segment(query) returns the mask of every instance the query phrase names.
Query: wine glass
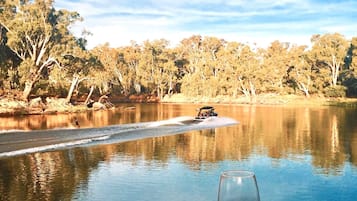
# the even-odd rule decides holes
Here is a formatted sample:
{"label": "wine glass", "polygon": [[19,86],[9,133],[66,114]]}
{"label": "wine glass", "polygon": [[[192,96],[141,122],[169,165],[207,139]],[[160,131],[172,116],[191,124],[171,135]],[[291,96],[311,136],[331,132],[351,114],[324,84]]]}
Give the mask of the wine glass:
{"label": "wine glass", "polygon": [[220,179],[218,195],[218,201],[260,201],[258,186],[256,180],[255,173],[248,171],[232,170],[230,171],[226,171],[221,174]]}

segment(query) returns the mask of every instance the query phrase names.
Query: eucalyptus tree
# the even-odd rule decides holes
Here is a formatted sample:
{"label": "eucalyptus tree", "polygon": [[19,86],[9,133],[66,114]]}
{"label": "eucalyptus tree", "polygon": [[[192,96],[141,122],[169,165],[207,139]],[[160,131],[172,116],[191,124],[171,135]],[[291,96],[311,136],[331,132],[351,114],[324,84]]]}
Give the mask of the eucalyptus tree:
{"label": "eucalyptus tree", "polygon": [[343,76],[341,76],[343,79],[343,84],[347,86],[348,90],[348,95],[353,96],[357,96],[357,37],[353,37],[351,41],[347,56],[345,62],[345,68],[343,72],[342,71]]}
{"label": "eucalyptus tree", "polygon": [[18,73],[16,68],[19,64],[20,61],[16,55],[12,52],[10,48],[6,45],[7,41],[6,31],[4,27],[0,25],[0,89],[10,90],[17,89],[18,89],[19,80]]}
{"label": "eucalyptus tree", "polygon": [[181,92],[186,95],[193,96],[198,96],[203,94],[203,90],[201,86],[204,85],[202,76],[199,74],[199,70],[202,63],[202,49],[203,51],[202,42],[202,37],[199,35],[194,35],[186,39],[182,39],[177,49],[178,54],[181,59],[182,63],[182,71],[181,88]]}
{"label": "eucalyptus tree", "polygon": [[311,54],[311,58],[317,68],[321,70],[321,72],[327,72],[321,69],[328,69],[328,74],[322,75],[328,77],[329,82],[329,86],[335,87],[338,83],[338,81],[343,64],[344,65],[349,45],[348,41],[346,40],[344,36],[338,33],[330,34],[321,35],[313,35],[311,39],[312,45]]}
{"label": "eucalyptus tree", "polygon": [[202,45],[201,60],[200,60],[197,73],[199,72],[202,80],[202,84],[201,85],[203,93],[202,95],[210,97],[215,97],[221,93],[220,73],[222,72],[222,63],[218,56],[220,56],[219,52],[222,51],[224,44],[225,46],[225,41],[214,37],[205,37],[202,41]]}
{"label": "eucalyptus tree", "polygon": [[225,41],[222,40],[215,37],[202,37],[198,35],[194,35],[189,38],[183,39],[180,44],[179,49],[181,53],[187,62],[185,66],[185,75],[182,80],[182,92],[188,95],[195,96],[201,95],[205,96],[209,96],[213,97],[221,93],[222,89],[220,85],[221,80],[219,75],[222,70],[223,65],[218,57],[220,55],[219,51],[222,51]]}
{"label": "eucalyptus tree", "polygon": [[66,54],[61,58],[58,59],[60,67],[56,68],[52,68],[49,72],[48,78],[49,88],[52,94],[56,92],[56,96],[62,97],[66,96],[66,101],[67,103],[71,102],[72,97],[74,93],[79,94],[80,83],[81,84],[83,91],[89,89],[90,91],[92,90],[91,86],[92,86],[96,76],[100,76],[100,73],[98,71],[101,67],[100,63],[91,53],[83,49],[79,46]]}
{"label": "eucalyptus tree", "polygon": [[140,77],[141,83],[147,89],[151,92],[155,92],[159,98],[162,98],[165,94],[170,88],[170,84],[176,75],[177,69],[174,62],[174,55],[169,51],[167,47],[169,43],[167,40],[162,39],[158,40],[150,41],[145,41],[142,48],[142,52],[139,64],[139,69],[137,73]]}
{"label": "eucalyptus tree", "polygon": [[22,98],[27,100],[35,83],[41,79],[46,72],[55,66],[60,66],[59,58],[62,58],[67,51],[77,45],[75,38],[69,31],[69,26],[81,19],[78,13],[65,10],[56,10],[53,6],[53,0],[6,0],[0,2],[1,11],[0,16],[0,22],[7,32],[7,45],[17,56],[22,61],[19,67],[20,81],[24,86]]}
{"label": "eucalyptus tree", "polygon": [[237,64],[237,55],[235,55],[237,46],[240,43],[234,42],[225,42],[222,47],[220,51],[217,52],[217,63],[219,66],[219,71],[218,76],[220,89],[219,92],[220,95],[232,96],[237,97],[239,91],[237,90],[236,83],[236,79],[234,75]]}
{"label": "eucalyptus tree", "polygon": [[[118,86],[121,93],[126,96],[130,94],[134,90],[138,90],[135,92],[140,93],[141,91],[141,82],[145,78],[147,71],[146,66],[138,66],[140,62],[145,62],[140,58],[143,56],[142,52],[141,47],[132,40],[132,45],[124,47],[114,48],[109,47],[109,44],[100,45],[91,50],[91,53],[95,55],[100,61],[103,69],[100,73],[95,76],[95,85],[99,87],[101,95],[102,94],[109,91],[111,86]],[[142,67],[142,69],[138,68]]]}
{"label": "eucalyptus tree", "polygon": [[210,73],[213,77],[217,77],[220,69],[220,65],[218,62],[217,54],[220,49],[224,46],[225,42],[224,40],[219,39],[215,37],[205,37],[203,41],[202,40],[203,56],[205,56],[201,59],[204,60],[204,67],[206,68],[205,70],[210,72]]}
{"label": "eucalyptus tree", "polygon": [[288,74],[288,79],[293,83],[294,87],[296,87],[301,91],[303,92],[306,97],[310,97],[310,91],[312,86],[313,88],[313,77],[314,71],[312,68],[311,63],[309,63],[308,57],[308,53],[306,49],[308,47],[304,46],[297,46],[295,45],[290,48],[288,53],[289,63],[288,62],[289,68],[287,72]]}
{"label": "eucalyptus tree", "polygon": [[[133,89],[135,90],[135,80],[136,70],[138,67],[139,63],[139,59],[140,49],[134,46],[129,46],[125,47],[122,47],[117,49],[118,55],[118,62],[116,67],[114,70],[114,74],[117,79],[118,83],[119,84],[121,89],[121,93],[126,96],[132,93]],[[139,93],[141,89],[138,89],[137,93]]]}
{"label": "eucalyptus tree", "polygon": [[202,54],[201,56],[202,50],[202,37],[199,35],[193,35],[192,37],[186,38],[182,40],[181,41],[178,48],[180,56],[184,58],[188,61],[187,65],[185,67],[186,74],[190,74],[195,73],[197,69],[201,60]]}
{"label": "eucalyptus tree", "polygon": [[111,89],[111,85],[116,84],[116,77],[115,75],[118,63],[118,55],[119,55],[118,51],[114,48],[109,47],[109,43],[105,43],[107,44],[97,46],[90,51],[100,62],[103,68],[102,70],[97,76],[93,75],[96,84],[94,84],[98,87],[101,94],[109,93]]}
{"label": "eucalyptus tree", "polygon": [[350,54],[351,59],[351,63],[350,68],[353,73],[353,77],[356,78],[357,78],[357,37],[353,37],[351,43],[351,56]]}
{"label": "eucalyptus tree", "polygon": [[290,45],[289,43],[283,42],[275,41],[271,43],[271,44],[266,50],[264,54],[264,65],[263,69],[265,70],[265,74],[270,76],[266,76],[265,78],[267,85],[266,93],[267,92],[282,92],[284,89],[284,84],[287,73],[288,67],[289,58],[288,57],[288,52]]}
{"label": "eucalyptus tree", "polygon": [[257,92],[262,86],[262,80],[264,76],[262,73],[261,59],[258,52],[253,51],[248,45],[240,43],[234,42],[229,42],[226,47],[226,56],[224,59],[227,61],[225,71],[229,73],[227,76],[231,84],[230,90],[233,97],[237,97],[241,93],[245,95],[246,97],[251,99],[251,101],[255,101],[255,99]]}
{"label": "eucalyptus tree", "polygon": [[[165,73],[163,73],[164,76],[166,81],[164,84],[166,90],[168,95],[172,95],[177,88],[179,84],[180,74],[180,70],[178,65],[177,64],[177,53],[175,49],[167,48],[165,52],[166,55],[168,59],[168,62],[165,63]],[[161,93],[162,95],[164,94],[162,93]]]}
{"label": "eucalyptus tree", "polygon": [[4,28],[0,25],[0,89],[4,88],[4,82],[6,81],[7,77],[7,68],[8,70],[7,62],[8,58],[9,58],[6,53],[8,48],[7,47],[5,44],[6,44],[6,37]]}
{"label": "eucalyptus tree", "polygon": [[103,66],[100,60],[94,56],[91,52],[86,51],[79,48],[77,52],[76,50],[68,59],[68,66],[64,69],[71,83],[68,92],[66,99],[67,102],[70,102],[74,91],[78,89],[80,83],[84,81],[90,84],[87,84],[86,88],[90,88],[90,95],[95,85],[100,89],[104,86],[105,91],[100,93],[108,93],[107,84],[105,78],[106,73],[103,69]]}
{"label": "eucalyptus tree", "polygon": [[119,51],[118,59],[119,59],[118,67],[115,72],[115,73],[119,80],[120,84],[122,87],[124,95],[129,95],[134,88],[135,93],[140,93],[141,91],[140,76],[137,72],[140,70],[139,66],[141,54],[141,47],[135,41],[131,41],[131,45],[126,47],[121,48],[117,51]]}

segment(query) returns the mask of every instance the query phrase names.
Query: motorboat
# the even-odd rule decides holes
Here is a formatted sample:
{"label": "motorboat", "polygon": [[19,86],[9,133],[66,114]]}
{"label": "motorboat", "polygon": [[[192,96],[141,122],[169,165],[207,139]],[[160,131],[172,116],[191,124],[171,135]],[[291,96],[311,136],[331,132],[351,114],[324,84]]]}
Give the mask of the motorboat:
{"label": "motorboat", "polygon": [[198,113],[196,117],[194,118],[197,119],[207,119],[209,117],[219,116],[218,115],[215,111],[214,113],[214,107],[210,106],[205,106],[203,107],[202,107],[198,109]]}

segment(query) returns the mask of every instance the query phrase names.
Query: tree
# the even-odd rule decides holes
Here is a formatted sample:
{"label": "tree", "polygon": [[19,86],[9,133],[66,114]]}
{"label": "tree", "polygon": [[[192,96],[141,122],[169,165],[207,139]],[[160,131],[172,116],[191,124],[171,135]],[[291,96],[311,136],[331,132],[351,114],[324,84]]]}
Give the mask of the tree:
{"label": "tree", "polygon": [[306,97],[310,97],[310,87],[311,89],[313,83],[312,76],[313,71],[310,64],[308,62],[306,48],[308,47],[304,46],[292,46],[288,53],[289,55],[289,61],[288,78],[293,84],[295,86],[304,93]]}
{"label": "tree", "polygon": [[217,57],[222,54],[219,53],[223,48],[225,41],[214,37],[205,37],[203,40],[201,36],[198,35],[182,40],[180,46],[181,53],[187,62],[185,66],[185,75],[182,81],[182,90],[185,94],[193,96],[201,95],[210,97],[214,97],[218,95],[222,90],[221,83],[221,79],[220,72],[223,72],[222,68],[224,62]]}
{"label": "tree", "polygon": [[210,72],[208,73],[214,77],[217,77],[220,70],[220,65],[218,62],[217,54],[220,49],[222,48],[225,43],[225,41],[219,39],[214,37],[205,37],[203,41],[202,40],[203,55],[204,65],[206,68],[205,70]]}
{"label": "tree", "polygon": [[227,44],[227,48],[229,59],[227,59],[230,66],[231,70],[229,70],[232,74],[230,79],[231,81],[233,92],[233,97],[237,96],[238,92],[243,93],[246,97],[250,98],[253,103],[256,97],[257,91],[261,85],[263,76],[265,77],[262,73],[261,65],[258,52],[254,52],[249,46],[241,43],[232,42]]}
{"label": "tree", "polygon": [[268,76],[267,75],[265,79],[269,88],[268,87],[267,91],[280,92],[284,91],[283,90],[285,79],[286,74],[289,66],[288,65],[289,60],[288,57],[288,52],[290,45],[289,43],[284,43],[277,41],[275,41],[271,43],[271,44],[267,49],[264,54],[264,60],[263,64],[264,66],[263,68]]}
{"label": "tree", "polygon": [[347,92],[349,96],[357,96],[357,37],[353,37],[351,41],[351,42],[345,62],[345,67],[343,73],[342,71],[343,76],[341,76],[343,79],[343,84],[348,88]]}
{"label": "tree", "polygon": [[357,77],[357,37],[353,37],[351,43],[351,62],[350,69],[353,73],[353,75],[356,79]]}
{"label": "tree", "polygon": [[222,70],[222,66],[223,62],[218,58],[219,54],[226,42],[222,40],[215,37],[205,37],[203,41],[202,40],[202,45],[201,60],[199,68],[199,73],[201,74],[202,82],[201,86],[203,90],[203,95],[210,97],[216,97],[221,91],[222,86],[220,84],[220,79]]}
{"label": "tree", "polygon": [[348,49],[349,44],[347,40],[341,34],[335,33],[334,34],[316,35],[312,36],[311,41],[313,46],[311,51],[312,55],[312,59],[316,67],[320,69],[325,68],[329,68],[329,85],[333,87],[337,85],[341,69],[344,64]]}
{"label": "tree", "polygon": [[16,68],[19,64],[20,60],[18,58],[11,50],[6,44],[7,42],[6,30],[0,23],[0,89],[5,89],[10,90],[15,89],[18,85],[19,84],[17,68]]}
{"label": "tree", "polygon": [[107,43],[103,45],[100,45],[91,50],[91,53],[98,58],[100,62],[103,67],[102,72],[96,76],[96,86],[100,88],[99,89],[101,94],[109,93],[110,90],[112,85],[117,83],[116,81],[115,83],[116,77],[116,72],[117,66],[119,61],[118,60],[119,54],[117,50],[113,48],[110,48],[108,43]]}
{"label": "tree", "polygon": [[24,85],[23,98],[27,100],[35,83],[42,78],[42,75],[55,66],[60,66],[58,59],[67,51],[77,45],[75,38],[69,31],[69,26],[75,22],[81,19],[78,13],[65,10],[55,10],[53,7],[53,0],[37,0],[33,1],[27,0],[17,0],[13,1],[1,1],[1,7],[4,8],[0,16],[0,23],[7,31],[7,46],[20,58],[21,62],[19,69],[19,73],[21,77],[21,81]]}
{"label": "tree", "polygon": [[182,79],[181,80],[181,92],[189,96],[194,96],[203,95],[203,90],[201,86],[204,86],[203,79],[199,74],[199,70],[201,65],[202,57],[202,37],[199,35],[194,35],[190,37],[181,40],[180,44],[177,49],[178,55],[180,59],[182,65],[181,72]]}
{"label": "tree", "polygon": [[180,54],[179,52],[180,57],[186,58],[188,62],[186,66],[185,67],[186,74],[191,74],[195,72],[196,72],[199,63],[201,58],[202,46],[202,37],[199,35],[194,35],[189,38],[184,39],[180,42],[179,49],[178,47]]}
{"label": "tree", "polygon": [[173,81],[177,71],[174,61],[174,56],[167,48],[168,44],[167,40],[162,39],[160,40],[155,40],[151,42],[149,41],[145,41],[144,44],[141,58],[139,64],[139,68],[138,74],[141,78],[141,82],[146,88],[152,92],[155,91],[157,95],[160,99],[163,98],[165,92],[170,90]]}
{"label": "tree", "polygon": [[123,90],[124,95],[127,95],[131,93],[131,92],[133,88],[136,93],[140,93],[141,91],[140,77],[137,73],[139,69],[139,65],[141,52],[141,47],[133,41],[131,41],[131,46],[125,47],[119,50],[119,63],[115,73],[117,76],[123,89]]}
{"label": "tree", "polygon": [[[92,80],[99,80],[103,82],[102,77],[103,73],[102,72],[98,72],[98,69],[102,67],[101,63],[93,56],[90,52],[79,49],[74,55],[68,55],[68,63],[66,68],[65,69],[66,75],[67,73],[68,83],[71,83],[68,92],[66,99],[66,102],[70,103],[74,90],[78,88],[79,84],[83,81],[88,80],[90,80],[90,87],[94,85],[93,83],[97,83]],[[96,85],[99,86],[101,85]]]}
{"label": "tree", "polygon": [[54,92],[58,95],[62,96],[66,96],[66,102],[70,103],[73,95],[75,92],[79,93],[79,87],[80,83],[84,83],[82,89],[91,88],[88,97],[92,94],[95,86],[101,86],[97,80],[102,80],[102,73],[98,70],[102,70],[102,66],[99,60],[90,52],[84,49],[85,45],[81,43],[86,41],[85,37],[79,39],[76,44],[72,49],[68,49],[66,54],[63,54],[62,57],[59,57],[58,62],[61,66],[58,68],[51,68],[48,76],[50,89],[54,89]]}

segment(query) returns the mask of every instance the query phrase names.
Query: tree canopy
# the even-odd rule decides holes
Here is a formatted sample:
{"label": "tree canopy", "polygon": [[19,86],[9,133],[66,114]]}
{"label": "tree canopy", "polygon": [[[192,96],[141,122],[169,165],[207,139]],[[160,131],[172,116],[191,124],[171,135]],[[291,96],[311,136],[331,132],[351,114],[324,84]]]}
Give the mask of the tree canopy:
{"label": "tree canopy", "polygon": [[77,45],[74,37],[69,30],[69,26],[80,18],[78,13],[64,10],[57,10],[53,8],[53,0],[19,1],[1,1],[2,8],[0,17],[1,21],[1,25],[6,32],[6,37],[7,41],[6,45],[17,57],[21,61],[18,67],[19,81],[23,89],[23,99],[28,99],[34,84],[48,74],[48,71],[55,66],[61,67],[60,61],[64,53],[73,51],[74,47]]}
{"label": "tree canopy", "polygon": [[356,37],[349,40],[339,33],[325,33],[311,36],[311,46],[301,46],[277,40],[273,42],[266,48],[261,48],[233,41],[228,41],[219,38],[196,35],[182,39],[179,45],[173,47],[169,47],[169,41],[162,39],[144,41],[140,44],[133,40],[130,46],[110,48],[110,44],[102,44],[90,50],[85,49],[86,37],[78,38],[73,35],[70,30],[72,23],[83,20],[78,13],[65,10],[58,10],[53,7],[53,0],[2,0],[0,4],[0,87],[3,92],[13,90],[22,91],[21,98],[28,99],[32,96],[54,96],[67,98],[68,103],[73,96],[79,97],[84,96],[90,97],[92,93],[99,95],[112,94],[127,96],[134,94],[153,94],[159,98],[176,93],[182,93],[188,96],[210,97],[221,96],[237,97],[242,96],[249,97],[253,102],[258,94],[268,93],[285,94],[297,94],[309,97],[314,94],[332,97],[357,96],[357,41]]}

